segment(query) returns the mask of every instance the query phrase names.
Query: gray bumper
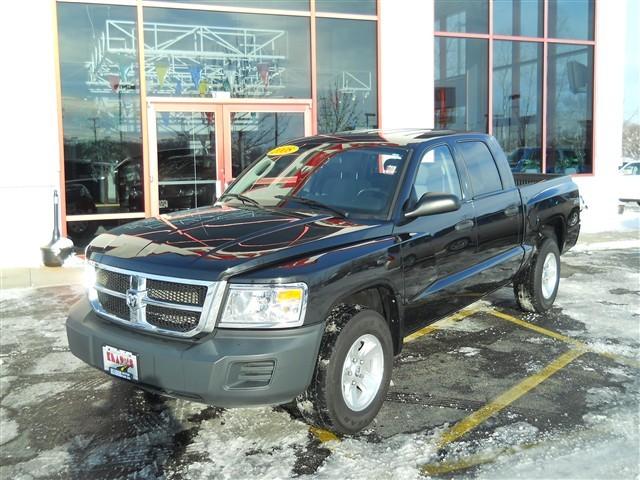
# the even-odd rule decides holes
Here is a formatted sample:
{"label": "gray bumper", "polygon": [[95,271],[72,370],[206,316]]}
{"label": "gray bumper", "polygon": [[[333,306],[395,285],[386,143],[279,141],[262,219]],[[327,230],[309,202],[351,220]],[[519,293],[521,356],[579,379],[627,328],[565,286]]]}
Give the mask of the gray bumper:
{"label": "gray bumper", "polygon": [[72,309],[66,322],[69,345],[72,353],[86,363],[103,370],[102,347],[107,345],[135,353],[138,357],[138,386],[161,393],[223,407],[282,404],[288,402],[304,391],[310,383],[324,329],[324,324],[285,330],[271,331],[220,330],[199,340],[190,341],[166,339],[134,331],[100,318],[94,313],[86,300],[81,300]]}

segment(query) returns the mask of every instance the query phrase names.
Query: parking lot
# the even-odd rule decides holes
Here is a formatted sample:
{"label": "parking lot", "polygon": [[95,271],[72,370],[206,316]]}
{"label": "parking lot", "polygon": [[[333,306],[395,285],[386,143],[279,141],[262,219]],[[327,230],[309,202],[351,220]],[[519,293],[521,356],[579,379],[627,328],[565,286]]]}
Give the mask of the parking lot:
{"label": "parking lot", "polygon": [[7,290],[3,292],[1,338],[0,478],[282,478],[311,476],[317,478],[637,478],[640,473],[640,437],[639,433],[640,255],[636,241],[583,245],[563,257],[561,288],[552,313],[544,317],[518,311],[510,288],[502,289],[486,299],[405,339],[405,348],[396,361],[388,398],[374,424],[358,436],[338,438],[330,432],[312,429],[277,408],[228,410],[145,394],[126,382],[113,379],[84,365],[68,352],[63,320],[71,304],[83,294],[79,286]]}

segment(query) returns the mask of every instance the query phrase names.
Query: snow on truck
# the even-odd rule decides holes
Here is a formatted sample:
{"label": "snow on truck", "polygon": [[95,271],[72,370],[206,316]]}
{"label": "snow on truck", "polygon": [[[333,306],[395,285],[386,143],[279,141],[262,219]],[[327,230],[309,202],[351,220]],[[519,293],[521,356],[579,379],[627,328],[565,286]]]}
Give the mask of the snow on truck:
{"label": "snow on truck", "polygon": [[357,131],[303,138],[267,152],[240,175],[213,206],[133,222],[96,237],[87,248],[88,294],[68,314],[67,333],[71,351],[86,363],[153,392],[224,407],[283,405],[296,410],[305,421],[337,432],[354,433],[369,425],[380,409],[390,382],[393,357],[401,351],[404,337],[510,283],[522,310],[546,312],[555,300],[560,277],[560,255],[576,243],[580,226],[579,190],[570,177],[535,174],[513,174],[498,142],[489,135],[429,130]]}

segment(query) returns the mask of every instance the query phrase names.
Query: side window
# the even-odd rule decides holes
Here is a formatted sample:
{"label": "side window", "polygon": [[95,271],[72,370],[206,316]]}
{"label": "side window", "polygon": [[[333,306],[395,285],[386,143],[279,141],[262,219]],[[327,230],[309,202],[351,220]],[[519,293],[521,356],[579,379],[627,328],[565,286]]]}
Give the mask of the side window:
{"label": "side window", "polygon": [[463,155],[475,196],[479,196],[484,194],[501,191],[503,187],[496,164],[488,148],[483,142],[477,141],[470,141],[468,142],[459,142],[457,145]]}
{"label": "side window", "polygon": [[419,199],[423,195],[428,192],[441,192],[455,194],[458,198],[462,198],[459,180],[454,161],[449,149],[446,145],[441,145],[426,152],[422,157],[414,183],[415,199]]}

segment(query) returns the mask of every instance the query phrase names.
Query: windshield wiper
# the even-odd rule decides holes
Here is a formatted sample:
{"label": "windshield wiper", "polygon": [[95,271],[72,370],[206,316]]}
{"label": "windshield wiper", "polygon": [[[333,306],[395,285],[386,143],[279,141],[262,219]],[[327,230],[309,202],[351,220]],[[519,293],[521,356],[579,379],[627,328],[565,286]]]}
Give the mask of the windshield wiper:
{"label": "windshield wiper", "polygon": [[255,206],[262,207],[260,203],[253,199],[249,197],[242,194],[232,193],[226,193],[221,196],[219,200],[221,200],[225,198],[226,197],[235,198],[241,201],[245,204],[250,204]]}
{"label": "windshield wiper", "polygon": [[336,214],[344,218],[348,217],[347,216],[347,212],[344,211],[332,206],[330,206],[316,200],[311,199],[294,195],[276,195],[275,198],[293,201],[306,205],[323,209],[331,211]]}

